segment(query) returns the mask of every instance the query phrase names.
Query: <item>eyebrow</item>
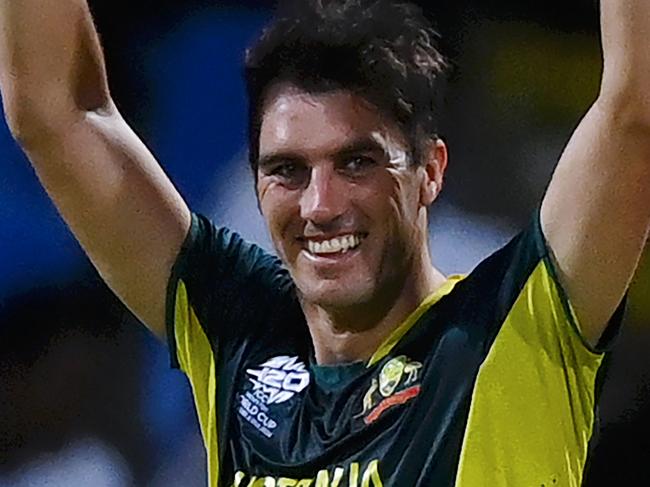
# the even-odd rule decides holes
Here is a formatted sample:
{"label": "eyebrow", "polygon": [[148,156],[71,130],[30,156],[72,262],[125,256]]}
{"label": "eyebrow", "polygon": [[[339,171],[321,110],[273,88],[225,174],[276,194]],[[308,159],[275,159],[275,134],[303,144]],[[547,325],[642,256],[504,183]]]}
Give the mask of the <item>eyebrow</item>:
{"label": "eyebrow", "polygon": [[388,155],[384,147],[371,137],[364,137],[352,141],[339,149],[336,153],[337,156],[364,152],[380,152],[385,155]]}
{"label": "eyebrow", "polygon": [[301,156],[291,152],[287,152],[279,151],[262,156],[258,160],[258,168],[262,169],[271,167],[282,162],[302,162],[306,159]]}
{"label": "eyebrow", "polygon": [[[380,152],[385,155],[388,155],[384,147],[371,137],[361,137],[347,143],[332,153],[327,155],[334,159],[343,157],[347,155],[356,154],[366,152]],[[303,155],[297,152],[280,150],[261,156],[258,160],[258,168],[267,168],[282,161],[303,162],[307,159]]]}

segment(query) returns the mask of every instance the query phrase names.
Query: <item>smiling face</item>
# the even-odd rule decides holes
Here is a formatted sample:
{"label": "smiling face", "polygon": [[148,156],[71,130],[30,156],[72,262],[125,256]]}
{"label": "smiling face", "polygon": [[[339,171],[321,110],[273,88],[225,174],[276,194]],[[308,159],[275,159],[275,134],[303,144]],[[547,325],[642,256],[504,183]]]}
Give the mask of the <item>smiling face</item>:
{"label": "smiling face", "polygon": [[260,205],[277,252],[291,273],[304,302],[327,308],[344,309],[360,305],[369,305],[397,297],[405,281],[427,252],[426,206],[437,196],[436,170],[433,166],[417,167],[410,165],[407,146],[399,129],[362,98],[347,91],[337,91],[320,94],[309,94],[289,85],[279,85],[267,97],[260,131],[258,179],[257,189]]}

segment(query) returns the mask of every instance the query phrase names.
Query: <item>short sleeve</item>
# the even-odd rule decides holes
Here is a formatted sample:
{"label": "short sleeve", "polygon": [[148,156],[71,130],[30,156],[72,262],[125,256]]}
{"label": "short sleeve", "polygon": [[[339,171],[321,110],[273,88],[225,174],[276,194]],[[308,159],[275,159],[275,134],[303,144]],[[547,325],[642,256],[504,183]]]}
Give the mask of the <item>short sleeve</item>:
{"label": "short sleeve", "polygon": [[220,342],[248,337],[265,325],[264,319],[273,308],[287,306],[287,302],[294,299],[293,285],[288,273],[282,266],[278,258],[268,253],[256,245],[247,242],[236,233],[226,228],[218,228],[204,216],[193,214],[190,229],[172,270],[167,290],[166,323],[172,365],[184,369],[183,358],[197,341],[197,337],[205,336],[212,347],[216,348]]}
{"label": "short sleeve", "polygon": [[[512,239],[508,244],[480,263],[465,281],[464,287],[468,287],[473,299],[469,301],[476,310],[474,314],[481,316],[481,321],[489,323],[490,331],[486,345],[490,346],[497,334],[502,332],[504,323],[517,315],[516,326],[523,332],[531,332],[536,328],[545,333],[554,333],[556,339],[564,339],[586,356],[599,355],[611,348],[620,329],[625,307],[625,299],[613,314],[601,339],[596,346],[590,345],[583,335],[578,317],[559,278],[553,256],[544,236],[538,209],[526,228]],[[552,324],[551,328],[540,323]]]}
{"label": "short sleeve", "polygon": [[557,275],[549,248],[545,241],[538,212],[527,228],[502,249],[482,263],[468,279],[492,298],[492,302],[482,301],[475,306],[487,309],[492,329],[486,345],[485,355],[474,384],[456,486],[491,485],[580,485],[596,415],[598,377],[605,353],[620,326],[623,305],[614,315],[599,347],[592,347],[583,337],[577,317]]}
{"label": "short sleeve", "polygon": [[[538,210],[535,215],[528,233],[531,241],[529,245],[535,246],[541,257],[543,268],[539,271],[546,276],[543,280],[548,281],[544,291],[539,299],[544,301],[538,304],[543,308],[549,303],[555,308],[554,312],[564,320],[571,332],[575,333],[586,350],[597,355],[609,351],[615,342],[620,330],[625,310],[626,298],[624,298],[611,317],[607,326],[598,343],[594,346],[589,343],[584,336],[579,319],[565,290],[560,280],[555,260],[542,230],[540,214]],[[535,302],[531,302],[531,306],[535,306]],[[534,308],[530,310],[535,314]]]}
{"label": "short sleeve", "polygon": [[245,344],[259,339],[261,335],[279,324],[282,319],[270,320],[270,316],[286,316],[281,311],[296,309],[296,300],[291,279],[279,260],[256,245],[247,242],[236,233],[226,228],[218,228],[205,217],[193,213],[190,229],[173,267],[167,288],[166,305],[167,336],[172,367],[179,368],[187,375],[191,386],[202,435],[207,452],[209,485],[217,485],[221,466],[220,462],[227,425],[223,408],[227,402],[220,398],[228,397],[232,382],[224,379],[229,373],[224,364],[230,363],[235,350],[243,349]]}

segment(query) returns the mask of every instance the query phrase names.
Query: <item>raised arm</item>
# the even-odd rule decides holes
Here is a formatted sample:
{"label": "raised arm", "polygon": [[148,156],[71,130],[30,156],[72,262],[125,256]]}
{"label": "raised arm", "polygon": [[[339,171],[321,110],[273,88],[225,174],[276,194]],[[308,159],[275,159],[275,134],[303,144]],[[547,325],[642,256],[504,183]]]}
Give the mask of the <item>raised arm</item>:
{"label": "raised arm", "polygon": [[559,269],[560,279],[566,290],[582,325],[583,332],[592,344],[597,342],[630,282],[647,239],[650,226],[650,2],[646,0],[601,0],[601,20],[604,67],[599,96],[577,128],[561,158],[543,202],[541,213],[542,227]]}
{"label": "raised arm", "polygon": [[0,89],[9,126],[31,161],[42,183],[64,218],[107,283],[138,316],[159,336],[164,335],[165,290],[171,266],[189,227],[190,216],[188,208],[148,150],[120,116],[109,94],[103,58],[97,35],[85,0],[0,0]]}

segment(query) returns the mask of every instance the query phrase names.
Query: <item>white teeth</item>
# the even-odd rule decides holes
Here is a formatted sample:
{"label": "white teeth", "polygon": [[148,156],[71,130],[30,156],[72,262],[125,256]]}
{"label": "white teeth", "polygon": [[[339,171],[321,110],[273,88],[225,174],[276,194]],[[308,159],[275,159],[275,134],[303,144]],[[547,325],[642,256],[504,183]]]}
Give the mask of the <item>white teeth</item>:
{"label": "white teeth", "polygon": [[354,235],[348,235],[344,236],[338,237],[329,240],[318,242],[310,240],[307,240],[308,248],[309,252],[313,254],[330,254],[339,252],[344,253],[358,246],[361,242],[361,238]]}

